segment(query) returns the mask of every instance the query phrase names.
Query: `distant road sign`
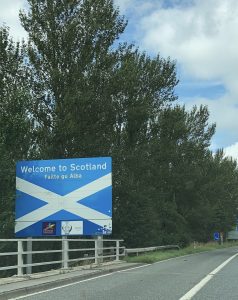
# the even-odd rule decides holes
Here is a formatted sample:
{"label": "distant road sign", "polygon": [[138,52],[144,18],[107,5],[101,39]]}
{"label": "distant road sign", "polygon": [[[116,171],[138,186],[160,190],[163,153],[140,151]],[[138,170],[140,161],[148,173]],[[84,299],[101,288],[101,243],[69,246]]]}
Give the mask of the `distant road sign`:
{"label": "distant road sign", "polygon": [[99,157],[97,158],[86,158],[68,159],[50,160],[22,161],[17,163],[16,170],[16,218],[15,233],[17,237],[39,236],[84,235],[111,234],[112,230],[112,191],[111,168],[111,157]]}
{"label": "distant road sign", "polygon": [[215,232],[214,235],[214,240],[219,240],[220,238],[220,233],[219,232]]}

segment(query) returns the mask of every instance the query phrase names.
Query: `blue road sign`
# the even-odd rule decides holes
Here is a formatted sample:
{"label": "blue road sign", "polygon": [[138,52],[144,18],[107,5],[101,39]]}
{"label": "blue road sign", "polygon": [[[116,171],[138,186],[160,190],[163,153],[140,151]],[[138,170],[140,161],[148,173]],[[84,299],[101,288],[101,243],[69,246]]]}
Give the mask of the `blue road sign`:
{"label": "blue road sign", "polygon": [[215,232],[214,235],[214,240],[219,240],[220,238],[220,233],[219,232]]}
{"label": "blue road sign", "polygon": [[99,157],[97,158],[87,158],[31,161],[21,161],[17,163],[16,170],[16,218],[15,233],[16,237],[43,236],[84,235],[111,234],[112,230],[112,191],[111,168],[111,157]]}

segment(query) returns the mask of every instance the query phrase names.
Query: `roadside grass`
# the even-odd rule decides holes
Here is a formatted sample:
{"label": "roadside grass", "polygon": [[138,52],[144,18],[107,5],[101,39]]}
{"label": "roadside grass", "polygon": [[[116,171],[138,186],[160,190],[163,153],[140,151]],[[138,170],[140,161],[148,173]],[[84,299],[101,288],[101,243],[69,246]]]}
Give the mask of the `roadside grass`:
{"label": "roadside grass", "polygon": [[153,263],[171,258],[192,254],[219,249],[226,248],[234,246],[238,246],[238,242],[226,242],[222,245],[220,245],[216,242],[209,242],[211,243],[203,244],[199,243],[193,244],[185,248],[182,248],[178,250],[160,250],[152,252],[149,252],[145,254],[140,254],[137,256],[127,256],[123,259],[128,262],[145,263]]}

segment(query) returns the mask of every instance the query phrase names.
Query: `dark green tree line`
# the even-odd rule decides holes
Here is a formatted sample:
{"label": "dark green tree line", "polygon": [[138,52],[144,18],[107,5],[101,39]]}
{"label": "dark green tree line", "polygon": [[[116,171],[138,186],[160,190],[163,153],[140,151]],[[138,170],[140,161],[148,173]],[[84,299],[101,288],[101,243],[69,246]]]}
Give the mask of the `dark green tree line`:
{"label": "dark green tree line", "polygon": [[10,39],[7,27],[1,27],[0,30],[0,204],[1,208],[0,213],[1,236],[13,236],[14,230],[14,210],[15,188],[15,164],[17,160],[24,159],[28,157],[31,150],[32,140],[31,132],[32,125],[30,119],[30,91],[26,81],[27,71],[23,64],[25,46],[14,42]]}
{"label": "dark green tree line", "polygon": [[165,59],[159,56],[152,58],[136,49],[133,45],[121,44],[119,39],[126,27],[126,21],[114,7],[112,0],[28,0],[29,11],[20,13],[21,22],[28,34],[28,44],[14,44],[8,35],[7,29],[3,27],[0,39],[0,64],[1,88],[0,92],[1,116],[0,136],[1,170],[8,167],[12,170],[1,188],[1,200],[6,209],[0,217],[0,223],[8,218],[5,235],[12,233],[14,188],[14,165],[17,160],[32,158],[45,159],[74,157],[113,156],[113,233],[115,237],[124,238],[127,246],[141,246],[177,243],[184,245],[193,240],[205,241],[210,240],[214,231],[228,231],[236,221],[237,209],[237,167],[235,162],[229,159],[220,151],[214,155],[209,149],[211,139],[215,131],[215,124],[209,124],[209,113],[207,107],[195,107],[190,111],[179,105],[174,90],[178,82],[176,75],[176,63],[169,58]]}

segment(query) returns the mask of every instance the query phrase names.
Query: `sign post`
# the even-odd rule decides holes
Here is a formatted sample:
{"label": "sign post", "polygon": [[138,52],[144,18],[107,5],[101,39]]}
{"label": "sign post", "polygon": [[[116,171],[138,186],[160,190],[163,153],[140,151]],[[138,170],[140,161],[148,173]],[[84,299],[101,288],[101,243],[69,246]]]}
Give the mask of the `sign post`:
{"label": "sign post", "polygon": [[102,262],[103,264],[103,235],[99,235],[98,237],[97,235],[97,255],[98,259],[97,263],[99,266]]}
{"label": "sign post", "polygon": [[69,252],[68,254],[69,247],[68,243],[67,236],[62,236],[62,263],[63,261],[62,266],[62,268],[65,270],[69,269],[68,268]]}
{"label": "sign post", "polygon": [[27,266],[26,269],[26,274],[28,275],[32,274],[32,266],[30,264],[32,264],[32,237],[28,237],[30,238],[27,238],[27,252],[28,252],[26,256],[27,264],[28,264],[31,266]]}

